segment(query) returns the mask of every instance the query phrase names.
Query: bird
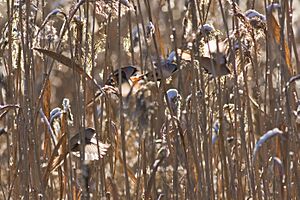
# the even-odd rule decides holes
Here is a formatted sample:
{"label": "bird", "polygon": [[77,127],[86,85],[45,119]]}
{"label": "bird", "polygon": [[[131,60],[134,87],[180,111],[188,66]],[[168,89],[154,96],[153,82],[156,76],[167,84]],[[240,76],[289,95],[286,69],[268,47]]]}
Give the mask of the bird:
{"label": "bird", "polygon": [[[131,66],[126,66],[121,68],[121,84],[127,83],[130,84],[130,78],[135,75],[138,71],[137,67]],[[105,85],[118,86],[119,82],[119,69],[117,69],[111,73],[105,83]]]}
{"label": "bird", "polygon": [[[227,66],[227,61],[226,56],[225,54],[221,52],[217,52],[217,51],[211,43],[209,47],[209,45],[205,45],[205,54],[199,57],[198,62],[199,60],[199,65],[209,74],[210,74],[214,77],[224,76],[225,75],[230,74],[230,70]],[[180,55],[182,60],[190,62],[192,59],[191,60],[191,55],[190,53],[186,51],[181,49],[177,49],[177,54]],[[176,59],[175,51],[173,51],[169,54],[168,59],[167,59],[169,63],[173,63],[177,60]],[[209,54],[210,49],[213,50]],[[177,69],[173,71],[173,74]]]}
{"label": "bird", "polygon": [[[95,129],[91,128],[87,128],[83,129],[82,127],[81,132],[75,134],[74,136],[70,138],[69,143],[70,148],[69,150],[64,152],[59,156],[58,156],[56,160],[55,165],[57,165],[61,162],[64,157],[68,155],[70,152],[74,155],[78,157],[80,157],[81,143],[81,133],[83,134],[84,142],[84,146],[85,160],[98,160],[104,156],[106,154],[107,150],[110,146],[109,144],[105,144],[97,140],[96,136],[96,132]],[[50,119],[49,121],[52,127],[53,127],[55,131],[55,135],[51,136],[54,137],[56,142],[59,134],[58,134],[61,130],[61,125],[60,123],[63,112],[62,108],[57,107],[53,109],[52,109],[50,113]],[[68,106],[64,106],[67,108],[67,113],[68,113],[67,117],[68,121],[73,121],[73,116],[72,116],[70,107]],[[63,106],[67,103],[69,105],[69,100],[65,98],[63,102]],[[98,146],[99,148],[99,155],[98,152]],[[54,144],[57,145],[57,143]],[[59,123],[54,123],[57,122]],[[66,136],[61,136],[64,137]]]}
{"label": "bird", "polygon": [[[84,160],[87,161],[93,161],[102,159],[106,154],[107,151],[111,144],[103,143],[96,138],[96,133],[95,129],[91,128],[86,128],[81,130],[84,138]],[[76,157],[80,157],[81,143],[81,133],[79,132],[74,135],[74,136],[70,138],[69,143],[70,149],[66,151],[60,152],[53,160],[48,163],[47,170],[51,172],[55,170],[57,167],[61,166],[64,160],[70,153]],[[66,137],[66,133],[60,139],[57,145],[62,145],[62,139]]]}
{"label": "bird", "polygon": [[205,71],[210,74],[214,77],[224,76],[225,75],[230,74],[230,71],[228,67],[227,68],[227,63],[226,56],[222,53],[213,53],[212,52],[211,57],[201,56],[199,59],[199,65],[204,68]]}
{"label": "bird", "polygon": [[[218,77],[230,74],[230,70],[227,63],[225,47],[225,41],[218,41],[216,36],[220,33],[210,24],[204,24],[198,27],[197,35],[205,41],[203,44],[201,55],[197,58],[193,58],[199,61],[199,66],[203,68],[206,72],[214,77]],[[183,48],[177,48],[177,54],[182,60],[190,62],[192,58],[190,51]],[[176,51],[174,50],[170,53],[168,58],[169,62],[176,62]]]}
{"label": "bird", "polygon": [[129,65],[130,66],[121,67],[121,83],[119,83],[119,69],[117,69],[111,73],[105,83],[106,86],[111,86],[117,89],[119,86],[119,84],[121,84],[122,96],[125,97],[129,95],[134,85],[140,80],[144,79],[144,75],[138,75],[137,72],[139,72],[138,67]]}
{"label": "bird", "polygon": [[[160,60],[160,65],[158,62],[154,62],[154,71],[158,82],[159,81],[162,79],[165,79],[171,76],[178,70],[177,65],[176,63],[167,59],[164,59]],[[145,73],[144,78],[145,78],[149,81],[155,81],[153,72],[152,71]]]}
{"label": "bird", "polygon": [[[84,136],[84,148],[85,160],[92,160],[90,161],[102,159],[105,154],[110,146],[110,144],[103,143],[96,138],[96,133],[95,129],[91,128],[85,128],[83,132]],[[71,138],[69,142],[70,146],[70,150],[75,157],[80,157],[80,152],[81,146],[80,148],[81,142],[81,136],[80,132],[71,137]],[[99,147],[99,151],[98,153],[98,149]]]}

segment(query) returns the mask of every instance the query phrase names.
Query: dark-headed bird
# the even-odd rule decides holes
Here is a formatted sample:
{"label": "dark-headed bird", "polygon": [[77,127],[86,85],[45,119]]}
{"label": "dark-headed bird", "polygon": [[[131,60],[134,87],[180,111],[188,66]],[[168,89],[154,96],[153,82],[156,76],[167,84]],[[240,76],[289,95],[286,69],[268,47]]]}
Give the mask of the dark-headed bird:
{"label": "dark-headed bird", "polygon": [[[83,133],[84,135],[84,142],[85,140],[84,147],[84,154],[85,160],[97,160],[101,159],[105,155],[107,151],[110,146],[110,144],[106,144],[101,142],[102,141],[97,140],[96,135],[95,129],[91,128],[86,128]],[[74,156],[80,157],[80,152],[81,146],[80,148],[81,140],[81,135],[82,134],[78,133],[77,134],[73,136],[70,140],[70,149]]]}
{"label": "dark-headed bird", "polygon": [[[127,66],[121,68],[121,82],[122,96],[127,96],[130,92],[132,87],[138,80],[142,79],[142,76],[138,76],[137,74],[138,70],[137,67],[133,66]],[[119,69],[116,69],[113,73],[109,75],[108,79],[106,80],[105,85],[112,86],[116,88],[118,88],[119,84]]]}

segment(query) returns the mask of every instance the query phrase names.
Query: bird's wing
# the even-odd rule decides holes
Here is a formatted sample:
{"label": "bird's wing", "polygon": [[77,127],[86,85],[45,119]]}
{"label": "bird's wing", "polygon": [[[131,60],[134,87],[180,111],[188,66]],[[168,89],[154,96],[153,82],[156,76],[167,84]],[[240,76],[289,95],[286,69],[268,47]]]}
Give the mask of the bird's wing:
{"label": "bird's wing", "polygon": [[[103,158],[104,154],[105,156],[108,149],[110,146],[110,144],[105,144],[99,141],[99,146],[98,144],[99,150],[99,155],[98,152],[97,144],[92,143],[88,144],[85,145],[85,160],[98,160],[102,158]],[[73,152],[73,155],[80,157],[80,153],[78,150],[77,152]]]}

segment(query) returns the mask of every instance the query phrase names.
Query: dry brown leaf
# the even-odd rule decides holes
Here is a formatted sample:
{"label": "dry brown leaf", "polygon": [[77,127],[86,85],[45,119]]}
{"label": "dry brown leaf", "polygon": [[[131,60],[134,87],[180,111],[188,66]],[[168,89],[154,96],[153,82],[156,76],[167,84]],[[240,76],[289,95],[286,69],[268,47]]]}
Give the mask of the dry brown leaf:
{"label": "dry brown leaf", "polygon": [[[50,107],[51,89],[51,85],[49,79],[48,80],[45,87],[45,91],[43,97],[43,110],[47,119],[50,119]],[[45,131],[46,131],[45,135],[44,148],[44,153],[43,151],[44,159],[47,155],[50,156],[50,148],[51,144],[49,134],[47,133],[48,131],[47,125],[45,123]]]}
{"label": "dry brown leaf", "polygon": [[108,186],[107,187],[110,192],[111,196],[113,200],[118,200],[119,198],[119,194],[117,185],[114,180],[110,177],[107,178],[108,182]]}
{"label": "dry brown leaf", "polygon": [[165,58],[165,56],[166,56],[164,51],[165,47],[164,46],[164,42],[162,40],[160,33],[159,26],[155,26],[158,27],[155,29],[157,29],[156,33],[158,33],[156,35],[158,43],[160,50],[161,53],[163,58]]}
{"label": "dry brown leaf", "polygon": [[[121,143],[117,128],[115,124],[113,122],[112,125],[113,130],[112,130],[115,136],[115,156],[116,156],[114,165],[116,165],[116,162],[118,158],[120,162],[123,166],[124,165],[124,161],[123,161],[122,157],[119,147],[120,146],[121,146],[120,142]],[[129,176],[129,177],[134,184],[136,184],[137,180],[137,178],[136,178],[134,173],[131,167],[129,166],[127,166],[127,172]],[[115,168],[113,174],[114,176],[115,174]]]}
{"label": "dry brown leaf", "polygon": [[43,181],[44,185],[46,185],[48,181],[48,178],[52,171],[58,167],[56,166],[59,166],[61,162],[67,154],[63,155],[62,154],[58,155],[58,151],[62,144],[66,138],[66,134],[64,134],[59,140],[54,149],[50,158],[46,169],[43,175]]}
{"label": "dry brown leaf", "polygon": [[50,50],[43,49],[39,48],[34,48],[34,50],[38,51],[46,55],[63,64],[68,67],[73,69],[73,67],[79,73],[83,75],[84,75],[85,72],[84,71],[77,62],[63,55]]}
{"label": "dry brown leaf", "polygon": [[39,48],[33,48],[33,49],[50,57],[59,62],[72,69],[74,68],[74,70],[88,79],[91,80],[98,90],[99,88],[101,92],[102,91],[101,87],[98,84],[95,79],[93,79],[90,75],[85,72],[83,68],[81,68],[79,64],[75,61],[70,58],[67,57],[61,54],[57,53],[53,51],[48,50]]}
{"label": "dry brown leaf", "polygon": [[[271,13],[270,12],[267,16],[268,30],[269,35],[270,33],[271,38],[274,37],[275,39],[275,41],[278,47],[280,46],[280,37],[281,28],[278,23],[273,14]],[[288,46],[288,45],[285,39],[284,40],[285,58],[284,58],[288,68],[289,77],[293,75],[294,69],[293,69],[290,57],[290,52]]]}

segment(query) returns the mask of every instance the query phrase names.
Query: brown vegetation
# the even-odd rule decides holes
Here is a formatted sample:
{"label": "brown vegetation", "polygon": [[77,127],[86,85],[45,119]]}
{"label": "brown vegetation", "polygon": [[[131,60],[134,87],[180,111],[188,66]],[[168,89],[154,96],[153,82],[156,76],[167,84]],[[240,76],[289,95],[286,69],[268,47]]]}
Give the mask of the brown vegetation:
{"label": "brown vegetation", "polygon": [[137,0],[21,1],[8,0],[0,2],[0,177],[0,199],[300,199],[300,128],[299,79],[300,67],[298,55],[300,38],[299,16],[300,2],[283,0],[276,3],[268,1],[194,0]]}

